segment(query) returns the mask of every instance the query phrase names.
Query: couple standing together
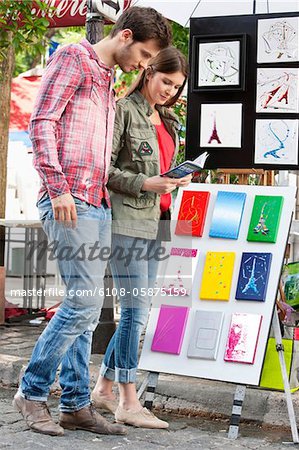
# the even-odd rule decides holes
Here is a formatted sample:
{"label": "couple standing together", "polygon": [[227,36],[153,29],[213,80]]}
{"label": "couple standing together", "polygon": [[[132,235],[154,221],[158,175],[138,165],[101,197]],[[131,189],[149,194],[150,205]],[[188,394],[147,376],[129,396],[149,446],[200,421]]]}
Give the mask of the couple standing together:
{"label": "couple standing together", "polygon": [[[59,269],[66,288],[66,297],[38,340],[14,401],[14,405],[21,413],[31,429],[41,433],[59,436],[64,434],[64,429],[81,429],[102,434],[127,434],[121,423],[148,428],[168,428],[168,423],[159,419],[140,404],[136,392],[136,375],[140,335],[146,323],[151,299],[140,291],[154,286],[158,261],[154,255],[161,242],[161,224],[170,218],[171,192],[179,186],[190,184],[191,176],[176,180],[158,175],[174,165],[178,149],[178,119],[169,109],[179,97],[185,85],[188,73],[186,58],[171,45],[171,31],[165,18],[152,8],[133,7],[124,12],[108,36],[93,46],[85,39],[79,44],[67,46],[59,50],[50,58],[43,78],[30,125],[30,134],[33,145],[34,163],[42,181],[38,205],[41,220],[49,241],[56,240],[58,254],[66,245],[75,251],[84,245],[92,247],[96,241],[103,247],[111,246],[111,254],[118,247],[128,254],[132,248],[140,247],[147,257],[139,259],[112,258],[110,262],[115,287],[119,291],[122,287],[120,323],[107,348],[96,385],[90,397],[89,381],[89,367],[92,333],[97,326],[104,298],[100,294],[107,261],[85,257],[58,258]],[[125,73],[139,68],[140,74],[126,97],[115,103],[113,87],[114,67],[116,63]],[[61,364],[59,380],[62,389],[59,424],[54,422],[47,407],[47,398],[57,370]],[[110,424],[94,408],[104,409],[114,413],[117,424]],[[119,385],[119,402],[115,397],[112,390],[114,381]],[[99,293],[93,296],[75,295],[91,290]],[[111,209],[113,219],[111,240]]]}

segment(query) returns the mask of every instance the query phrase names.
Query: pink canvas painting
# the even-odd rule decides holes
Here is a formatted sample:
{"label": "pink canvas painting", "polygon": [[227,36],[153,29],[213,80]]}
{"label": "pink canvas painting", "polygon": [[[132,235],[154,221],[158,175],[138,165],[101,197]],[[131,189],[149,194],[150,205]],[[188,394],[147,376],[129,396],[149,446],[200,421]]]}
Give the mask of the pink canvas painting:
{"label": "pink canvas painting", "polygon": [[157,324],[152,343],[151,350],[154,351],[175,354],[180,354],[182,344],[186,326],[189,310],[189,308],[185,307],[170,306],[166,305],[161,305]]}
{"label": "pink canvas painting", "polygon": [[241,363],[254,364],[256,350],[263,315],[252,314],[234,313],[232,317],[228,337],[225,353],[224,360],[230,362],[236,362]]}

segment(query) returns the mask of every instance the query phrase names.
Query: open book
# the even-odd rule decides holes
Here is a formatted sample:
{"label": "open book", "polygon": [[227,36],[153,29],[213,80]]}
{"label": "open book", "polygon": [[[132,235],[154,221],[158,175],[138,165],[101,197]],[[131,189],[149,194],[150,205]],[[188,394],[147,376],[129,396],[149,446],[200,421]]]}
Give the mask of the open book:
{"label": "open book", "polygon": [[163,176],[173,178],[181,178],[189,174],[203,169],[206,160],[209,155],[207,151],[197,157],[194,161],[187,160],[175,167],[166,172],[162,173],[161,176]]}

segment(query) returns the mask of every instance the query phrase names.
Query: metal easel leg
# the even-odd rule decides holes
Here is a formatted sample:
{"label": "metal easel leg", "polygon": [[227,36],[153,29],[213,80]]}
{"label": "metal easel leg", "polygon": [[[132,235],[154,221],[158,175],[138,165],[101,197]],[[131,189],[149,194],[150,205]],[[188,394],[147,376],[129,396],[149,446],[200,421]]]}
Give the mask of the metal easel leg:
{"label": "metal easel leg", "polygon": [[144,406],[150,410],[152,409],[154,397],[155,390],[158,382],[159,373],[157,372],[149,372],[147,376],[143,381],[138,391],[137,396],[139,400],[145,391],[146,392],[145,397]]}
{"label": "metal easel leg", "polygon": [[242,385],[237,385],[234,397],[233,404],[232,412],[229,429],[228,436],[229,439],[237,439],[239,431],[239,424],[240,422],[242,409],[246,391],[246,386]]}
{"label": "metal easel leg", "polygon": [[293,442],[297,444],[299,443],[298,431],[294,409],[294,405],[293,405],[288,377],[286,367],[284,355],[284,350],[282,342],[282,337],[279,322],[278,313],[276,307],[275,308],[272,320],[272,324],[274,332],[276,343],[276,350],[277,348],[280,363],[286,399],[288,412],[292,434]]}

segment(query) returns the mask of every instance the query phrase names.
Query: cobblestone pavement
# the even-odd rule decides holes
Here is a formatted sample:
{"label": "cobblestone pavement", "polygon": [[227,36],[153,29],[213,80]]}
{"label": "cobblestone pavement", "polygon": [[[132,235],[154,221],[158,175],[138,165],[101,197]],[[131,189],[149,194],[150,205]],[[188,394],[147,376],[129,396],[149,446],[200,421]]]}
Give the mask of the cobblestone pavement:
{"label": "cobblestone pavement", "polygon": [[[76,449],[85,450],[97,450],[102,449],[113,450],[122,449],[139,450],[143,448],[147,450],[170,449],[188,450],[195,449],[208,450],[212,449],[227,450],[279,449],[288,448],[282,441],[290,441],[290,431],[264,430],[255,425],[241,424],[241,432],[238,440],[232,441],[227,438],[228,421],[206,420],[199,418],[185,418],[170,416],[163,416],[170,424],[170,430],[147,430],[128,427],[128,435],[124,437],[112,436],[102,436],[82,431],[66,431],[64,437],[51,437],[31,432],[26,425],[20,414],[14,411],[11,402],[15,390],[0,388],[0,449],[25,450],[29,449],[64,450]],[[55,420],[58,416],[57,409],[58,399],[52,396],[49,402]],[[106,415],[110,421],[114,418],[110,415]]]}
{"label": "cobblestone pavement", "polygon": [[38,327],[29,326],[23,325],[14,325],[10,327],[6,327],[0,328],[0,353],[12,356],[29,359],[31,355],[33,347],[39,336],[45,327],[46,323]]}

